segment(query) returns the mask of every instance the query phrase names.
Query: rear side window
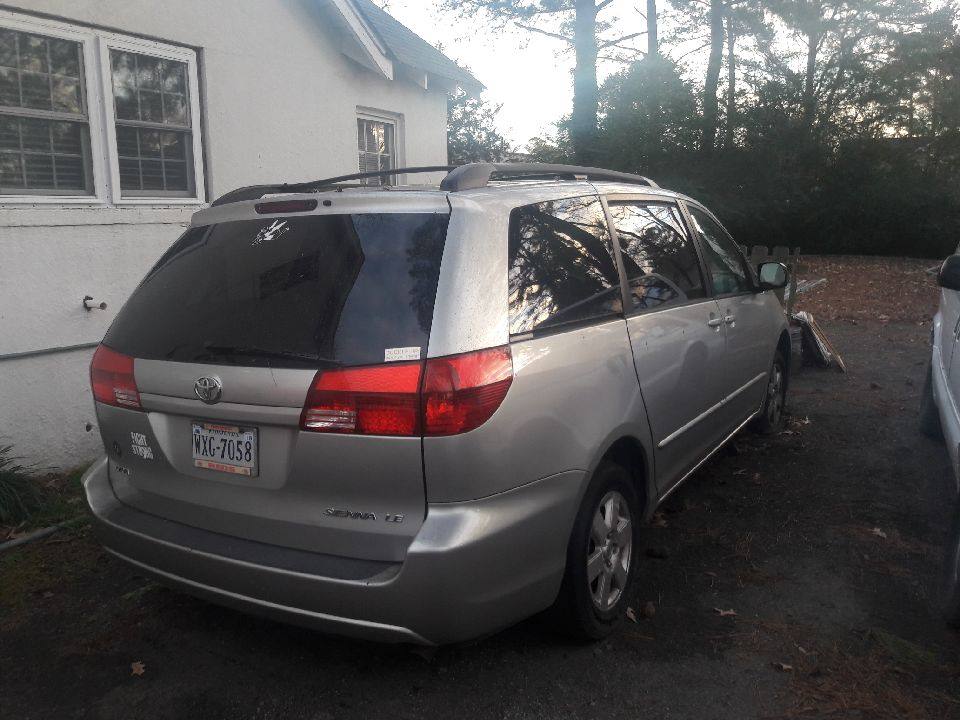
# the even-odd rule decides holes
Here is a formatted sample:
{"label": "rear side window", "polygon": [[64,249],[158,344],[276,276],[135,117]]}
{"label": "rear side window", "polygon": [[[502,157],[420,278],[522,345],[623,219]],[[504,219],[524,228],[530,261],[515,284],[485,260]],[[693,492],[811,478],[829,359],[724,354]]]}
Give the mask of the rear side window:
{"label": "rear side window", "polygon": [[282,367],[314,367],[328,363],[347,365],[382,363],[388,358],[414,359],[426,353],[449,215],[392,213],[310,216],[237,221],[190,229],[162,257],[127,302],[105,337],[105,344],[133,357],[173,361]]}
{"label": "rear side window", "polygon": [[518,334],[568,323],[601,318],[621,311],[621,292],[602,205],[597,197],[589,196],[552,201],[516,208],[511,212],[509,238],[509,293],[511,334]]}
{"label": "rear side window", "polygon": [[703,239],[702,243],[706,264],[711,276],[714,292],[718,295],[727,295],[744,293],[752,291],[752,285],[745,262],[736,244],[723,228],[706,213],[690,205],[689,210],[695,226]]}
{"label": "rear side window", "polygon": [[620,246],[634,310],[646,310],[706,297],[696,250],[684,227],[678,208],[671,204],[634,202],[611,202],[609,207]]}

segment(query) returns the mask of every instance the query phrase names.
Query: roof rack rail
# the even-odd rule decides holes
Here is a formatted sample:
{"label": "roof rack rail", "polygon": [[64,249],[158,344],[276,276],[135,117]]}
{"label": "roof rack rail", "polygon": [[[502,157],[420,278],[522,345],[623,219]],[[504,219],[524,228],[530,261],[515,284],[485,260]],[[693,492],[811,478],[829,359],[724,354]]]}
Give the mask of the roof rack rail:
{"label": "roof rack rail", "polygon": [[213,207],[245,200],[258,199],[267,194],[314,192],[346,182],[374,178],[385,178],[399,175],[444,172],[448,173],[440,184],[440,190],[454,192],[487,187],[495,176],[500,180],[545,179],[565,178],[570,179],[602,180],[644,185],[655,188],[659,187],[654,181],[643,176],[598,168],[559,164],[531,163],[472,163],[459,166],[428,166],[401,168],[380,171],[350,174],[305,182],[246,186],[228,192],[210,203]]}
{"label": "roof rack rail", "polygon": [[361,180],[373,178],[383,178],[407,174],[446,172],[454,170],[456,166],[445,166],[429,166],[398,168],[387,170],[351,174],[297,183],[272,184],[247,186],[236,189],[226,193],[212,202],[210,206],[217,206],[245,200],[258,199],[266,194],[285,193],[296,193],[316,191],[326,187],[354,180]]}
{"label": "roof rack rail", "polygon": [[533,163],[474,163],[460,166],[450,172],[441,183],[440,189],[453,192],[487,187],[494,175],[503,180],[516,179],[535,179],[558,178],[617,181],[632,184],[640,184],[655,188],[659,187],[655,182],[644,176],[592,167],[557,164]]}

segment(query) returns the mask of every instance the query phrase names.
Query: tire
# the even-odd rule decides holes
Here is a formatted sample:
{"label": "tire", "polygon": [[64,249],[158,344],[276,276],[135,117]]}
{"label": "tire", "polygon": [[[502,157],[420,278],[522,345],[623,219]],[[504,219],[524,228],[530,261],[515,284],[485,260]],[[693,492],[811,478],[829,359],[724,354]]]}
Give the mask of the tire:
{"label": "tire", "polygon": [[767,435],[780,431],[784,425],[784,411],[786,403],[786,393],[788,377],[787,370],[787,365],[782,353],[778,350],[774,358],[769,376],[762,407],[753,427],[756,432]]}
{"label": "tire", "polygon": [[922,434],[933,439],[942,439],[942,431],[938,409],[933,397],[932,360],[928,365],[925,379],[921,395],[919,417],[919,428]]}
{"label": "tire", "polygon": [[568,544],[565,575],[552,614],[560,630],[580,641],[600,640],[610,634],[625,613],[636,571],[640,541],[639,526],[641,507],[631,474],[620,465],[608,461],[599,467],[589,485],[577,514]]}
{"label": "tire", "polygon": [[950,534],[944,550],[944,557],[941,587],[941,611],[948,624],[955,627],[960,627],[960,503],[958,503],[954,510]]}

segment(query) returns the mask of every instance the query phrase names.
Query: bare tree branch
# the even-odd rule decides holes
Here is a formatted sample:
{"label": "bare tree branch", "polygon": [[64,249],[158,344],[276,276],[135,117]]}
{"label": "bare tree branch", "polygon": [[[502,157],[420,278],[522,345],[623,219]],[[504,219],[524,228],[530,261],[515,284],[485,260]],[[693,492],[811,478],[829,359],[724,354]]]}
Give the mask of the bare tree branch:
{"label": "bare tree branch", "polygon": [[517,27],[532,32],[540,34],[563,41],[571,45],[574,45],[574,39],[570,37],[561,34],[548,31],[532,26],[527,25],[519,22],[516,22]]}
{"label": "bare tree branch", "polygon": [[598,44],[598,49],[604,49],[610,47],[618,47],[620,43],[646,34],[647,30],[626,35],[607,41]]}

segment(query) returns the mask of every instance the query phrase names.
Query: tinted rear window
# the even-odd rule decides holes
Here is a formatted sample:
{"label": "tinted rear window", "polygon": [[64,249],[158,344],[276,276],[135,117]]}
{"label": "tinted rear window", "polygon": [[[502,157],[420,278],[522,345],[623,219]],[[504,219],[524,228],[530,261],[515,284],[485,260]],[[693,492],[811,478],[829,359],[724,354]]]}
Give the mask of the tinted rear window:
{"label": "tinted rear window", "polygon": [[565,324],[599,319],[621,311],[621,291],[603,208],[596,195],[551,201],[517,208],[511,212],[509,243],[509,278],[510,329],[513,335]]}
{"label": "tinted rear window", "polygon": [[447,214],[391,214],[309,216],[228,222],[188,230],[155,265],[120,312],[103,342],[133,357],[174,361],[288,367],[315,366],[329,361],[345,365],[383,363],[388,349],[419,348],[425,356],[448,222]]}

